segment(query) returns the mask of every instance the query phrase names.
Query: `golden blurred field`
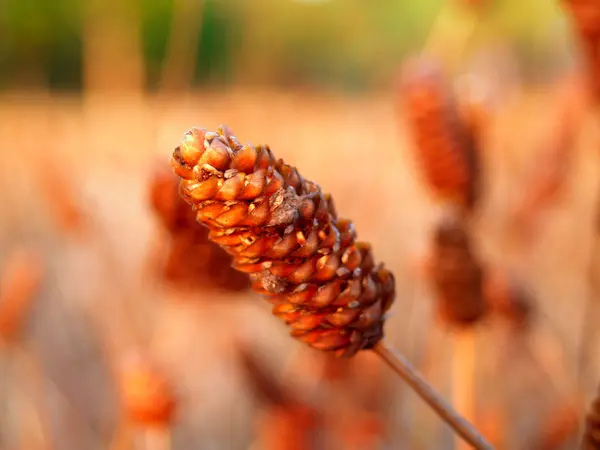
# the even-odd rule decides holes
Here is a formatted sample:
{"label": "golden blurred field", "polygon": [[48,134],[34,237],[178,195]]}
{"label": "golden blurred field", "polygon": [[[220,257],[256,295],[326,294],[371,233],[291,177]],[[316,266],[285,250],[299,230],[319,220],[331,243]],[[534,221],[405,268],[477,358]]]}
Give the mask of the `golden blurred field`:
{"label": "golden blurred field", "polygon": [[[167,160],[184,132],[195,125],[211,129],[226,122],[243,142],[268,143],[276,153],[333,194],[340,215],[354,219],[360,238],[372,242],[376,256],[396,274],[397,299],[385,329],[390,339],[442,393],[449,393],[450,341],[445,330],[432,320],[432,294],[418,267],[428,242],[429,230],[439,210],[422,185],[411,156],[412,143],[396,116],[393,99],[388,93],[346,96],[310,91],[253,90],[233,88],[225,92],[193,92],[175,98],[117,95],[79,97],[35,92],[6,94],[0,100],[0,206],[0,256],[23,244],[40,250],[47,270],[21,342],[0,352],[0,448],[56,449],[129,448],[114,440],[120,415],[113,373],[118,362],[135,350],[151,356],[165,368],[182,400],[173,434],[173,449],[249,449],[256,406],[235,363],[235,341],[240,334],[251,337],[276,373],[285,373],[286,382],[302,391],[317,376],[308,369],[314,352],[289,338],[285,326],[269,314],[269,305],[253,293],[227,294],[216,291],[181,293],[162,285],[148,269],[148,258],[161,236],[148,204],[148,180],[153,163]],[[477,424],[490,421],[499,404],[508,411],[508,448],[535,448],[541,425],[556,408],[575,398],[579,387],[588,403],[600,378],[597,337],[584,383],[578,383],[576,364],[580,347],[583,306],[590,293],[589,273],[600,172],[598,163],[600,138],[596,117],[590,113],[578,131],[574,168],[563,196],[542,215],[539,228],[521,240],[511,232],[510,212],[527,186],[527,170],[536,165],[553,113],[550,87],[507,97],[497,104],[488,123],[482,150],[484,186],[482,207],[473,225],[486,264],[511,270],[523,277],[536,299],[537,312],[531,339],[544,362],[530,360],[523,343],[514,343],[503,326],[486,322],[478,328]],[[384,448],[451,449],[450,431],[384,367],[385,421],[391,431]],[[90,225],[80,234],[66,233],[58,226],[48,198],[53,186],[43,174],[56,165]],[[575,448],[578,430],[563,448]],[[327,388],[329,395],[348,396]],[[320,448],[343,448],[331,443]]]}

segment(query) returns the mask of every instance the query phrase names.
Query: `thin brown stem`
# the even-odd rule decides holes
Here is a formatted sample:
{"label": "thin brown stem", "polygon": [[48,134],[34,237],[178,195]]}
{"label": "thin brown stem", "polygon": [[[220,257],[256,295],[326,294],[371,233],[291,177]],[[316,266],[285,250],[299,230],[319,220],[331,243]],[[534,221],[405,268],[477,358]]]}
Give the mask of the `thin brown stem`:
{"label": "thin brown stem", "polygon": [[402,354],[390,346],[385,340],[380,340],[372,350],[376,353],[408,384],[410,388],[426,402],[440,417],[445,422],[459,435],[474,448],[478,450],[493,450],[493,446],[468,422],[455,411],[432,387]]}

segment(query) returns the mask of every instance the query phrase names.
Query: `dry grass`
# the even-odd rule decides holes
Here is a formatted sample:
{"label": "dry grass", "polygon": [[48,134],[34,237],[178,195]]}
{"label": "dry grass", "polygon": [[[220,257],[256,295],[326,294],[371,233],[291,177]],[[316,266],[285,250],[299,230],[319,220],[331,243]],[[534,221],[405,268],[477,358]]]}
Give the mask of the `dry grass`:
{"label": "dry grass", "polygon": [[[116,356],[140,345],[169,373],[182,399],[173,436],[173,448],[247,449],[251,441],[253,405],[243,389],[244,381],[235,364],[234,343],[241,332],[252,337],[280,370],[299,345],[287,337],[283,326],[254,295],[211,292],[183,293],[164,287],[143,270],[157,226],[147,202],[147,179],[158,155],[167,160],[184,131],[195,125],[213,129],[224,121],[246,141],[269,144],[274,151],[333,194],[340,215],[353,218],[360,237],[373,243],[376,257],[396,274],[398,299],[385,328],[392,342],[412,360],[419,364],[430,341],[428,376],[438,389],[447,393],[450,365],[445,356],[449,340],[431,319],[432,296],[424,280],[414,276],[414,261],[423,253],[436,210],[417,177],[407,134],[396,122],[390,96],[343,97],[305,92],[234,92],[193,94],[170,100],[121,96],[85,98],[31,94],[0,98],[0,258],[5,259],[14,241],[37,246],[48,261],[48,278],[25,339],[39,357],[46,379],[45,402],[55,449],[107,448],[120,415],[113,373]],[[532,92],[519,99],[508,99],[491,121],[483,150],[485,191],[474,227],[485,258],[491,264],[517,272],[534,291],[539,311],[530,339],[544,348],[551,374],[529,360],[499,326],[488,324],[479,331],[480,362],[478,408],[484,414],[502,400],[511,417],[507,448],[520,448],[524,442],[534,442],[547,412],[572,399],[577,387],[568,367],[574,367],[579,346],[582,305],[588,295],[587,273],[599,176],[599,129],[591,116],[584,121],[577,140],[575,166],[564,197],[545,213],[541,228],[528,241],[517,241],[507,233],[509,212],[518,200],[545,133],[549,111],[546,92]],[[447,429],[399,384],[386,411],[392,448],[445,448],[452,443]],[[35,165],[49,159],[69,173],[72,193],[90,219],[91,237],[72,236],[56,225]],[[596,352],[581,390],[590,397],[600,376],[600,355]],[[8,447],[13,441],[14,417],[3,412],[0,416],[0,448]],[[3,391],[21,381],[4,370],[11,360],[0,355]],[[305,390],[307,382],[300,372],[289,376],[289,382]],[[407,435],[410,422],[419,424],[411,440]]]}

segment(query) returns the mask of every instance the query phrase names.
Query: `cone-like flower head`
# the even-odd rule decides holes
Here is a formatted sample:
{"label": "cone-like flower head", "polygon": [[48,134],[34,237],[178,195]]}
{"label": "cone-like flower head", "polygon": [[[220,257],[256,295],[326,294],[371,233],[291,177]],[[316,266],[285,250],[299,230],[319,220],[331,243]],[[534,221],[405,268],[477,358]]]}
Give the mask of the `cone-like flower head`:
{"label": "cone-like flower head", "polygon": [[372,347],[383,335],[384,315],[394,301],[395,287],[393,275],[380,264],[376,266],[369,244],[356,241],[356,233],[351,221],[338,218],[331,197],[323,193],[318,185],[302,177],[296,169],[275,158],[268,146],[242,145],[228,128],[221,127],[215,133],[195,128],[186,133],[180,146],[175,149],[171,162],[175,172],[182,178],[180,193],[196,210],[198,221],[210,229],[210,239],[222,246],[234,257],[233,267],[250,274],[254,289],[267,297],[274,305],[273,312],[291,326],[293,336],[320,350],[333,351],[340,355],[351,356],[360,349]]}

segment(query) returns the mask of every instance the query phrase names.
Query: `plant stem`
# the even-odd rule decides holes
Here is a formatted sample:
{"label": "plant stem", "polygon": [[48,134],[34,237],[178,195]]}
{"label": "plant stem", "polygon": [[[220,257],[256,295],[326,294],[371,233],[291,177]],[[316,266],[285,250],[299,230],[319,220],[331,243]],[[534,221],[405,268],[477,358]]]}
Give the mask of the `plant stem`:
{"label": "plant stem", "polygon": [[[453,403],[458,412],[467,420],[473,421],[475,417],[474,380],[476,357],[476,346],[475,333],[472,326],[464,330],[458,330],[453,333],[452,340],[453,351],[452,360],[452,393]],[[463,450],[469,447],[460,442],[458,435],[455,441],[455,449]]]}
{"label": "plant stem", "polygon": [[446,423],[467,442],[473,446],[476,450],[493,450],[493,446],[468,422],[455,411],[431,386],[402,354],[390,346],[385,340],[380,340],[372,350],[377,354],[408,384],[410,388],[422,398],[440,417]]}

